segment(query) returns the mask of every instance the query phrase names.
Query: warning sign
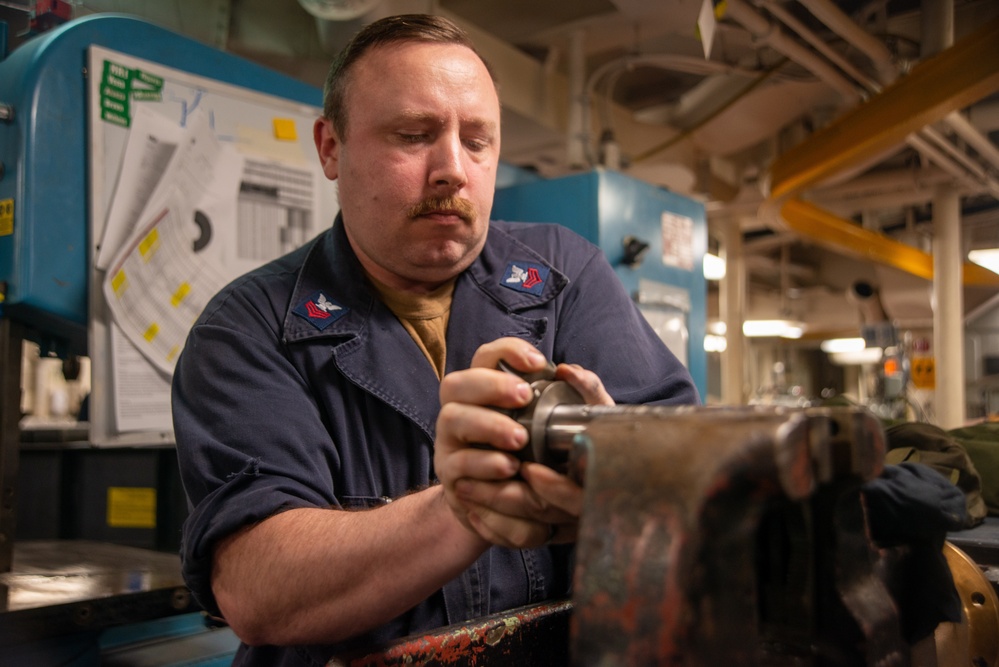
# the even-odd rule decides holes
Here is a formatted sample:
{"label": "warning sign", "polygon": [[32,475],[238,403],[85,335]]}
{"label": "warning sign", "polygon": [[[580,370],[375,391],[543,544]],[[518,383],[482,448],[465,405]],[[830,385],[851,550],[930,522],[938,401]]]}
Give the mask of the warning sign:
{"label": "warning sign", "polygon": [[156,492],[154,488],[140,487],[109,487],[107,497],[107,526],[117,528],[156,528]]}

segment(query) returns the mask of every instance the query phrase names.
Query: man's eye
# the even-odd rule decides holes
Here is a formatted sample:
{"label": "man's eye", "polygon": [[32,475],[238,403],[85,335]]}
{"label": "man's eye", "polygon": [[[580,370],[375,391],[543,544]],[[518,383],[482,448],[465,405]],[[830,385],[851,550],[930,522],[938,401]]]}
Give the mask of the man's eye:
{"label": "man's eye", "polygon": [[406,143],[418,143],[424,140],[427,135],[419,133],[415,134],[407,133],[399,133],[400,140]]}

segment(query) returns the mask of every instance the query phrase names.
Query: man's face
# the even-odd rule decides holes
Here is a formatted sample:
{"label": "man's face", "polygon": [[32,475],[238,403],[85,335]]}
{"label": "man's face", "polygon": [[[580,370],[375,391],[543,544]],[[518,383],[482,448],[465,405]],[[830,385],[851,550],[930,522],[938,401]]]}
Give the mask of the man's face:
{"label": "man's face", "polygon": [[484,245],[493,198],[500,145],[500,107],[495,87],[486,68],[476,54],[463,46],[426,43],[402,43],[375,48],[362,56],[351,71],[346,93],[347,126],[344,137],[337,137],[329,120],[321,119],[316,126],[316,141],[326,177],[338,180],[340,206],[348,239],[366,270],[378,280],[396,289],[428,290],[460,273],[471,264]]}

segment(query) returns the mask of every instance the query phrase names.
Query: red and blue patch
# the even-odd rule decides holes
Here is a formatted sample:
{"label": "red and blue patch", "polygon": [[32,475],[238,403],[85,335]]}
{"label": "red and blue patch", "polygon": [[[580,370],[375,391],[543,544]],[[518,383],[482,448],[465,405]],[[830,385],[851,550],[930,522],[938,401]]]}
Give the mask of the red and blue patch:
{"label": "red and blue patch", "polygon": [[550,272],[549,268],[540,264],[529,262],[514,261],[509,263],[503,276],[501,283],[504,287],[518,291],[536,295],[541,295]]}
{"label": "red and blue patch", "polygon": [[323,330],[348,312],[348,309],[330,299],[321,291],[316,291],[304,301],[294,308],[292,312],[308,321],[319,330]]}

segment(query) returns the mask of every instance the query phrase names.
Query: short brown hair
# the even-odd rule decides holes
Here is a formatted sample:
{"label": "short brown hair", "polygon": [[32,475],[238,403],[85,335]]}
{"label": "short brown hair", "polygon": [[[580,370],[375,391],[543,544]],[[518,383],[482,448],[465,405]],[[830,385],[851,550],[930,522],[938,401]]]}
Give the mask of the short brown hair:
{"label": "short brown hair", "polygon": [[409,14],[386,17],[367,25],[355,35],[333,60],[325,81],[323,115],[332,121],[338,135],[343,141],[347,121],[345,100],[350,71],[363,54],[373,48],[399,42],[419,42],[461,45],[473,51],[482,61],[495,84],[496,78],[493,70],[478,51],[465,31],[446,17],[424,14]]}

